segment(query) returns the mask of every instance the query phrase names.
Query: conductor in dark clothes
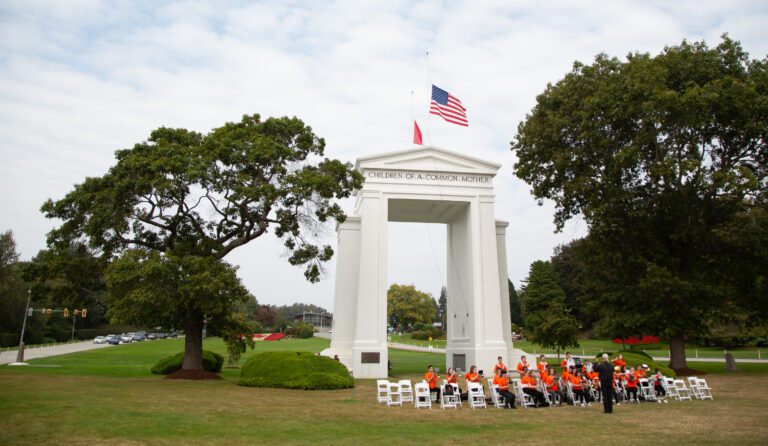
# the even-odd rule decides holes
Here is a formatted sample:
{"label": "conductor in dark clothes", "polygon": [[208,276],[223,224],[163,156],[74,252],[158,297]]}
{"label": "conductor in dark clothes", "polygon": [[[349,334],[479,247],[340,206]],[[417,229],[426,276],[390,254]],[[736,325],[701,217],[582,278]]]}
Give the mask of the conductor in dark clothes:
{"label": "conductor in dark clothes", "polygon": [[604,413],[612,413],[613,401],[613,378],[614,368],[613,364],[609,362],[609,357],[607,354],[603,354],[601,363],[597,365],[596,370],[599,376],[602,398],[604,409]]}

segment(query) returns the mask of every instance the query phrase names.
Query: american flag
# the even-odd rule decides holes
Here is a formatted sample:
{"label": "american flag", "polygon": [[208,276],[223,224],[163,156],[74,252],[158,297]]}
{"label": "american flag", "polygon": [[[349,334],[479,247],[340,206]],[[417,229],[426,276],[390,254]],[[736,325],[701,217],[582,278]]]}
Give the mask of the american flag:
{"label": "american flag", "polygon": [[463,126],[468,126],[468,122],[466,114],[466,108],[464,108],[460,100],[447,92],[432,84],[432,97],[430,109],[430,114],[434,114],[440,116],[447,122]]}

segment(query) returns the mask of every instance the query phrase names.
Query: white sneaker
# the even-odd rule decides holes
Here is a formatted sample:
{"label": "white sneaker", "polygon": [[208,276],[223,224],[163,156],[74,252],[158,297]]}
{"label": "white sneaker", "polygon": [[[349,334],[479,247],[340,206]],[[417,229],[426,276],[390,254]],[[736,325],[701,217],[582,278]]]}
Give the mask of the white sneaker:
{"label": "white sneaker", "polygon": [[582,402],[581,405],[581,407],[585,407],[586,405],[586,404]]}

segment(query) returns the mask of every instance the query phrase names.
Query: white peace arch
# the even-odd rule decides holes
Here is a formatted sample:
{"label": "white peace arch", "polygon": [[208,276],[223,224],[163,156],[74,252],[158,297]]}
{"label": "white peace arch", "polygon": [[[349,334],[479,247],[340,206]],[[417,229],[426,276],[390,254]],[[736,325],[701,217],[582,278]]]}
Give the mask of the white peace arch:
{"label": "white peace arch", "polygon": [[355,167],[366,179],[358,193],[354,213],[338,226],[338,240],[333,329],[330,348],[323,351],[326,356],[338,356],[357,378],[387,378],[387,247],[388,221],[442,223],[447,224],[447,285],[448,301],[446,366],[465,370],[476,364],[480,370],[491,370],[499,355],[506,361],[516,361],[523,352],[512,347],[505,238],[507,222],[495,219],[493,179],[501,165],[435,147],[420,147],[357,159]]}

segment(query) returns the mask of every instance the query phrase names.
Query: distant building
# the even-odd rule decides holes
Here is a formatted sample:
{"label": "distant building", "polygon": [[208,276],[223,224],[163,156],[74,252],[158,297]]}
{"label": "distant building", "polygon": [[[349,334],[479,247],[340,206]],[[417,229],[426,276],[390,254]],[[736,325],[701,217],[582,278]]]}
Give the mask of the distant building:
{"label": "distant building", "polygon": [[308,324],[312,324],[318,331],[328,331],[332,327],[333,319],[333,315],[326,313],[303,312],[294,316],[294,322],[302,321]]}

